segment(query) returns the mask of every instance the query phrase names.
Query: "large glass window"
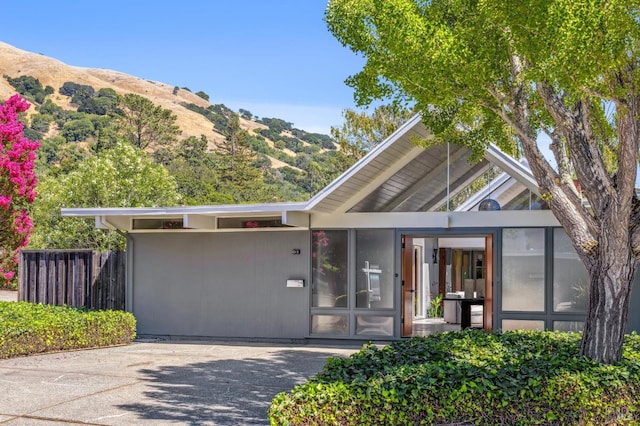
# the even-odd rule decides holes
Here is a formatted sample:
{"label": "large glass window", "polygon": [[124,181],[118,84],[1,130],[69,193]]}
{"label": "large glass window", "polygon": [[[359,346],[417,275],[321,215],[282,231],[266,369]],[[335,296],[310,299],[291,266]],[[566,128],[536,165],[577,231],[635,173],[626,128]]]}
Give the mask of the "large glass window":
{"label": "large glass window", "polygon": [[374,335],[393,336],[393,326],[394,324],[393,317],[389,316],[358,315],[356,318],[356,329],[355,331],[356,335]]}
{"label": "large glass window", "polygon": [[344,335],[348,334],[348,315],[312,315],[312,333],[317,334],[327,334]]}
{"label": "large glass window", "polygon": [[545,291],[544,257],[545,251],[544,228],[530,228],[528,229],[504,229],[502,242],[503,246],[503,261],[502,266],[503,282],[502,311],[544,311]]}
{"label": "large glass window", "polygon": [[555,312],[586,312],[588,302],[589,286],[589,276],[586,268],[578,256],[569,238],[564,230],[560,228],[554,229],[553,256],[553,308]]}
{"label": "large glass window", "polygon": [[579,332],[583,330],[584,322],[582,321],[554,321],[553,329],[557,331]]}
{"label": "large glass window", "polygon": [[312,232],[312,307],[337,307],[344,308],[348,307],[348,232],[341,230],[318,230]]}
{"label": "large glass window", "polygon": [[517,330],[534,330],[543,331],[545,327],[545,324],[543,320],[525,320],[507,319],[503,319],[502,322],[502,331]]}
{"label": "large glass window", "polygon": [[393,309],[394,294],[393,290],[394,230],[357,230],[356,235],[356,307],[367,309]]}

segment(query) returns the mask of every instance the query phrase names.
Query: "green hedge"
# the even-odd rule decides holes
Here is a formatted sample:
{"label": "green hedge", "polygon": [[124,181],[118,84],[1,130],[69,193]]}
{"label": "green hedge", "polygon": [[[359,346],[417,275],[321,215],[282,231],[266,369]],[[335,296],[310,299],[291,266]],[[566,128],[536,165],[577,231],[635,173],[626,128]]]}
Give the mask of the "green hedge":
{"label": "green hedge", "polygon": [[68,307],[38,304],[23,302],[0,302],[0,358],[7,358],[53,351],[110,346],[131,343],[136,335],[136,324],[134,316],[130,313],[119,311],[90,311]]}
{"label": "green hedge", "polygon": [[451,332],[399,341],[381,348],[369,343],[358,352],[347,358],[330,358],[321,372],[291,392],[277,394],[268,412],[272,425],[393,425],[442,424],[509,425],[640,424],[640,336],[633,334],[626,337],[623,361],[614,365],[602,365],[578,354],[580,334],[572,333],[519,331],[489,334],[476,330]]}

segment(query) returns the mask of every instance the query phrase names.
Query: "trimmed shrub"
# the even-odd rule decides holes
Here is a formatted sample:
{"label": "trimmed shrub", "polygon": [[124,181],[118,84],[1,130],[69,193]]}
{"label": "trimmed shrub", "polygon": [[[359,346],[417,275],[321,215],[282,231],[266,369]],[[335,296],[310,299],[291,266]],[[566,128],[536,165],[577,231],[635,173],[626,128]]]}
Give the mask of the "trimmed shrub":
{"label": "trimmed shrub", "polygon": [[7,358],[56,351],[127,344],[132,342],[136,334],[135,328],[136,324],[134,316],[130,313],[121,311],[91,311],[69,307],[29,303],[25,302],[0,302],[0,358]]}
{"label": "trimmed shrub", "polygon": [[580,335],[575,333],[519,331],[489,334],[474,329],[415,338],[396,342],[380,348],[370,343],[348,358],[330,358],[321,372],[289,393],[280,393],[273,399],[269,412],[271,425],[390,425],[444,424],[509,425],[639,424],[640,415],[640,336],[634,334],[626,336],[623,361],[615,365],[602,365],[586,357],[578,356]]}

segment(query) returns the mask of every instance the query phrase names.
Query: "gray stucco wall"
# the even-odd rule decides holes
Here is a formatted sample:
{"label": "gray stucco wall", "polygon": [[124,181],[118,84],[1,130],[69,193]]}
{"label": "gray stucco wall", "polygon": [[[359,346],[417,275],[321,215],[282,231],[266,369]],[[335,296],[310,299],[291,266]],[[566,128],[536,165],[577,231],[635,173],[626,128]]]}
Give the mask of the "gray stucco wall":
{"label": "gray stucco wall", "polygon": [[[130,305],[137,320],[138,335],[156,335],[259,338],[302,338],[308,336],[309,310],[309,233],[305,231],[266,232],[210,233],[165,233],[131,234],[133,259],[130,280],[132,300]],[[286,288],[286,279],[305,279],[305,288]],[[290,252],[295,248],[302,250],[298,256]]]}

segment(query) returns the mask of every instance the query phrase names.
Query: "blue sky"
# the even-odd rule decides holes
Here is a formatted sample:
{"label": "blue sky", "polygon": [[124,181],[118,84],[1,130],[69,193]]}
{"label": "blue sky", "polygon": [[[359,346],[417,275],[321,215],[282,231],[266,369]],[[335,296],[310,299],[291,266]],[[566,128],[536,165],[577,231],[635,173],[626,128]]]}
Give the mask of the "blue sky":
{"label": "blue sky", "polygon": [[192,92],[203,91],[209,95],[211,103],[222,103],[235,110],[244,108],[261,117],[277,117],[293,123],[296,127],[312,132],[328,133],[331,126],[342,124],[342,110],[355,107],[352,89],[344,85],[344,80],[361,69],[365,61],[339,43],[329,32],[323,20],[327,0],[185,0],[180,2],[135,0],[85,1],[54,1],[34,0],[27,2],[4,2],[2,8],[3,20],[0,40],[20,49],[56,58],[69,65],[115,70],[146,79],[189,88]]}

